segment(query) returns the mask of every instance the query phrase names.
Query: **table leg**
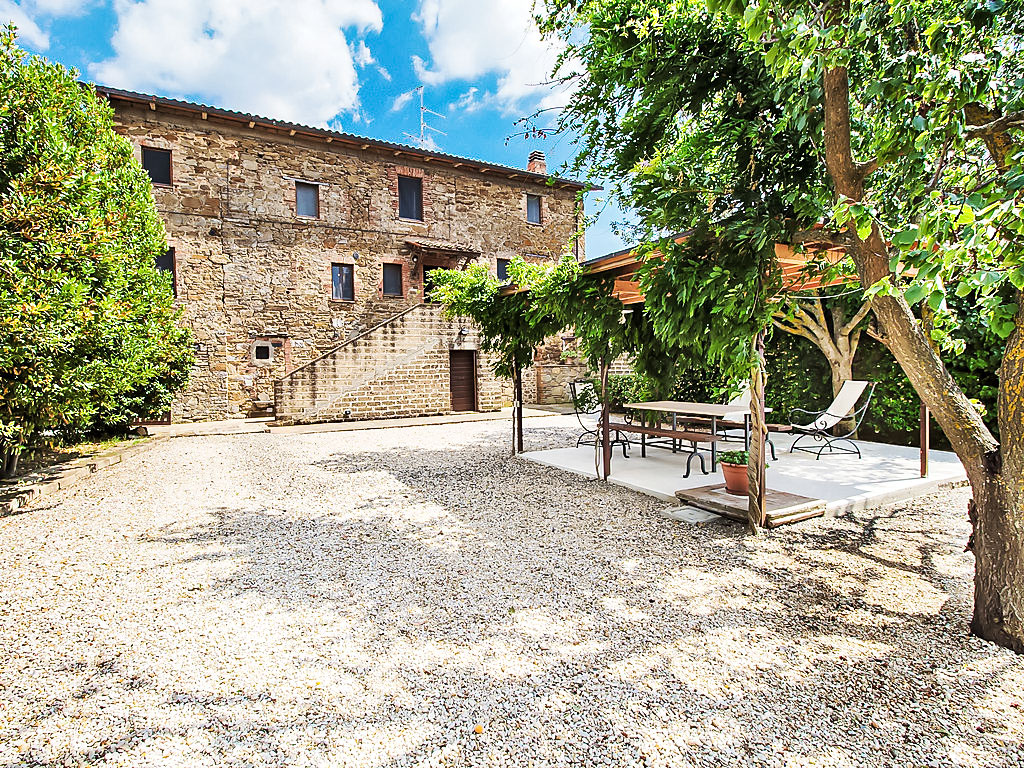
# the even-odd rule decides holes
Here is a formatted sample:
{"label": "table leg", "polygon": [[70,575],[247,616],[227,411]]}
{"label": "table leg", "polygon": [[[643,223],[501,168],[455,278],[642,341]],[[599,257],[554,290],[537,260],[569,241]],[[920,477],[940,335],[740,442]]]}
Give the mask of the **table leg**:
{"label": "table leg", "polygon": [[[671,442],[672,448],[672,453],[677,453],[679,448],[679,443],[676,438],[672,438]],[[677,414],[673,413],[672,416],[672,430],[675,431],[677,430]]]}
{"label": "table leg", "polygon": [[749,450],[750,442],[750,435],[751,417],[749,413],[744,416],[744,442],[745,450]]}
{"label": "table leg", "polygon": [[717,418],[714,416],[711,417],[711,428],[712,426],[711,435],[712,439],[711,444],[711,468],[712,472],[716,472],[717,460],[717,441],[713,438],[717,437]]}
{"label": "table leg", "polygon": [[[641,454],[643,458],[646,458],[646,434],[641,432]],[[647,424],[647,416],[646,412],[642,411],[640,412],[641,426],[642,428],[646,428]]]}

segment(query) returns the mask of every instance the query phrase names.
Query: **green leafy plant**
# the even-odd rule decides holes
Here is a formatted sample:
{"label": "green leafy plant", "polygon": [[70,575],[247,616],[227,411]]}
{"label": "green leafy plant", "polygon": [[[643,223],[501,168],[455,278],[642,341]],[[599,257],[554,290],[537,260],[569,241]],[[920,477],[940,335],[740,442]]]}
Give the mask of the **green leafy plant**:
{"label": "green leafy plant", "polygon": [[185,383],[192,363],[191,334],[179,326],[169,279],[155,268],[156,259],[168,246],[153,200],[147,175],[134,158],[131,144],[114,131],[110,106],[77,81],[75,73],[26,54],[17,47],[13,30],[7,27],[0,34],[0,363],[0,470],[13,473],[20,451],[46,440],[97,430],[122,429],[136,419],[155,415],[168,408],[174,392]]}
{"label": "green leafy plant", "polygon": [[731,450],[718,453],[718,459],[720,463],[735,465],[747,465],[749,458],[749,452],[745,450]]}

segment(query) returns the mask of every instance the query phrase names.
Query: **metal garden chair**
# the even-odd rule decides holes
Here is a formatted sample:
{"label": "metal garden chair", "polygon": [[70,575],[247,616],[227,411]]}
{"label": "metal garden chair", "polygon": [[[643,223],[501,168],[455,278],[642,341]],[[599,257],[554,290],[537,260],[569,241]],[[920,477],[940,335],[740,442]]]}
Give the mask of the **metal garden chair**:
{"label": "metal garden chair", "polygon": [[[600,400],[593,385],[586,381],[573,381],[566,385],[577,418],[584,431],[577,440],[577,447],[584,444],[590,445],[598,443],[600,437],[599,431],[601,411]],[[614,436],[611,443],[612,448],[617,445],[621,446],[624,458],[629,458],[626,449],[632,443],[613,427],[610,434]]]}
{"label": "metal garden chair", "polygon": [[[799,435],[790,447],[790,452],[797,450],[815,454],[819,460],[823,452],[856,454],[860,459],[862,453],[851,437],[858,432],[867,412],[876,383],[858,380],[847,380],[828,408],[822,411],[810,411],[798,408],[791,410],[790,421],[794,421],[797,415],[811,416],[812,420],[809,424],[803,425],[792,424],[791,429]],[[834,435],[829,431],[852,415],[854,426],[844,434]],[[798,445],[803,439],[808,437],[817,443],[822,443],[819,447]],[[868,394],[861,406],[856,406],[866,389]]]}

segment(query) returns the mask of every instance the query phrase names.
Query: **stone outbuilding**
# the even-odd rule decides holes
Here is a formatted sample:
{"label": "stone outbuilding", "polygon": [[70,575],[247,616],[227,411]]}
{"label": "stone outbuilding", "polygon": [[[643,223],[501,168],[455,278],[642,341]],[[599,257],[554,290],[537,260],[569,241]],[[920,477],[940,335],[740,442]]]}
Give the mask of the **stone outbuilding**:
{"label": "stone outbuilding", "polygon": [[531,260],[556,259],[569,248],[582,260],[582,239],[573,239],[583,221],[583,183],[548,176],[543,153],[531,153],[527,170],[176,100],[97,86],[114,108],[116,128],[134,144],[137,156],[152,178],[154,199],[166,225],[170,248],[160,266],[172,273],[176,295],[195,338],[196,363],[188,387],[174,402],[170,416],[174,422],[274,415],[283,422],[421,415],[500,408],[509,398],[507,388],[494,377],[476,331],[468,321],[445,319],[437,306],[426,301],[431,269],[486,263],[499,277],[516,254]]}

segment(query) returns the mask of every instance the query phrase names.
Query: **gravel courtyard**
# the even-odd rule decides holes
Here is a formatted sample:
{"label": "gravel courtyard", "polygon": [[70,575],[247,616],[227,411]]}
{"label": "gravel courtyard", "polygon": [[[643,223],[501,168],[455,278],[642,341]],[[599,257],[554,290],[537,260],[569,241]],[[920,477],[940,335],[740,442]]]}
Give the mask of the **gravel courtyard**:
{"label": "gravel courtyard", "polygon": [[[1024,766],[1024,659],[969,637],[971,557],[964,555],[966,490],[958,489],[885,510],[811,522],[751,538],[735,525],[690,526],[659,517],[660,501],[510,458],[506,422],[296,435],[261,434],[169,440],[20,515],[0,521],[0,766],[420,766],[690,766]],[[531,449],[569,444],[570,421],[553,416],[528,422]]]}

